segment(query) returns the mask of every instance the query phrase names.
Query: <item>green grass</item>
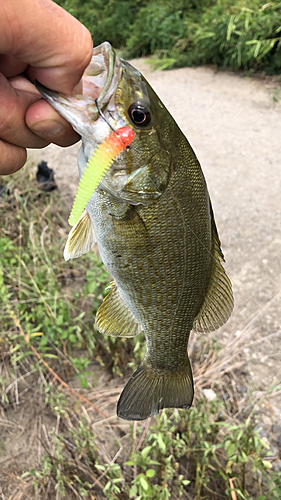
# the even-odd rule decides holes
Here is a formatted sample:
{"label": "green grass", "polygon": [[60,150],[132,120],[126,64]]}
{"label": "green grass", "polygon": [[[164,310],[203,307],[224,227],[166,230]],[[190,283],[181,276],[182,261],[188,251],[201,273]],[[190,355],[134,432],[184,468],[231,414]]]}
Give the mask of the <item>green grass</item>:
{"label": "green grass", "polygon": [[[40,191],[32,177],[32,172],[25,169],[16,175],[3,179],[6,184],[6,190],[0,203],[1,212],[0,249],[1,260],[0,283],[0,301],[3,305],[0,323],[1,331],[11,331],[8,340],[12,354],[12,363],[17,363],[31,354],[22,335],[15,327],[12,316],[15,315],[30,342],[44,359],[65,357],[69,366],[77,372],[81,379],[82,386],[86,385],[87,366],[94,353],[101,361],[120,373],[119,362],[115,355],[117,340],[102,336],[95,330],[94,321],[95,314],[105,294],[105,290],[111,279],[96,252],[91,252],[79,259],[65,262],[62,255],[69,228],[67,221],[69,211],[61,204],[59,192],[55,192],[50,195]],[[134,341],[122,341],[124,348],[122,359],[122,367],[123,373],[128,364],[133,362]],[[76,350],[87,351],[87,357],[76,357]]]}
{"label": "green grass", "polygon": [[[43,400],[49,424],[37,421],[35,444],[31,450],[32,464],[19,463],[10,481],[11,500],[60,498],[161,500],[168,499],[254,499],[263,500],[281,497],[281,473],[273,471],[271,447],[256,428],[256,416],[267,395],[255,402],[250,394],[243,396],[232,382],[239,380],[239,352],[242,335],[223,348],[213,336],[191,337],[190,352],[195,378],[196,401],[189,411],[163,411],[159,417],[132,424],[115,417],[116,403],[124,382],[119,378],[130,374],[142,358],[145,350],[145,340],[140,337],[124,340],[101,336],[93,327],[95,314],[111,279],[94,250],[78,260],[64,262],[62,255],[67,235],[69,209],[61,201],[59,192],[45,193],[36,188],[33,168],[26,168],[17,174],[3,179],[7,189],[0,201],[0,285],[1,317],[0,358],[3,413],[2,424],[10,425],[19,419],[25,404],[37,405],[38,398]],[[50,369],[69,385],[74,384],[79,394],[74,395],[61,385]],[[97,385],[93,381],[99,361],[106,380]],[[202,394],[202,388],[211,388],[216,392],[215,400],[209,402]],[[22,390],[23,381],[31,375],[34,380]],[[11,472],[7,470],[0,479],[8,482]],[[5,453],[5,440],[3,435],[0,444]],[[31,420],[26,428],[35,424]],[[79,393],[86,398],[82,402]]]}

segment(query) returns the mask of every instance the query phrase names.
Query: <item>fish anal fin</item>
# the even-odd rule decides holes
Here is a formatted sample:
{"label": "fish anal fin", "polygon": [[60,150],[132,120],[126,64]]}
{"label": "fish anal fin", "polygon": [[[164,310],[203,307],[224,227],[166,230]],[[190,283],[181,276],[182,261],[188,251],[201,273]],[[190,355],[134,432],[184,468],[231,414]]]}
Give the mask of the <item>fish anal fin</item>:
{"label": "fish anal fin", "polygon": [[117,407],[117,415],[126,420],[143,420],[153,415],[157,415],[162,408],[179,408],[188,409],[192,404],[194,392],[193,387],[193,379],[189,360],[187,356],[186,365],[180,370],[176,371],[151,368],[145,358],[126,385],[119,399]]}
{"label": "fish anal fin", "polygon": [[193,325],[193,330],[197,332],[207,332],[215,330],[222,326],[229,318],[233,309],[234,301],[231,283],[221,263],[224,259],[219,238],[216,227],[213,215],[212,209],[211,207],[212,223],[212,229],[214,245],[213,262],[213,268],[212,275],[203,305],[194,320]]}
{"label": "fish anal fin", "polygon": [[104,334],[117,337],[133,337],[141,333],[142,329],[141,325],[127,306],[120,294],[114,282],[112,283],[110,293],[106,296],[97,312],[96,319],[96,325],[99,331]]}
{"label": "fish anal fin", "polygon": [[77,258],[86,253],[92,248],[95,243],[95,237],[93,225],[90,216],[86,210],[84,210],[76,225],[72,228],[68,236],[67,242],[64,251],[64,257],[67,262],[70,259]]}

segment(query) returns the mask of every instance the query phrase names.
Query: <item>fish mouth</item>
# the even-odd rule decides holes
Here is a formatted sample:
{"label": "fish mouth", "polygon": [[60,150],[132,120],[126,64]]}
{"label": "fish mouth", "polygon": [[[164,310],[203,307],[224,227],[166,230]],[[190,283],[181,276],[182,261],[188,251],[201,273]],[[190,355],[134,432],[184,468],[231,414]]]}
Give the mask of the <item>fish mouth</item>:
{"label": "fish mouth", "polygon": [[84,137],[87,135],[91,136],[93,123],[97,121],[100,116],[100,110],[104,109],[115,92],[121,75],[121,62],[109,42],[105,42],[93,49],[92,59],[83,76],[83,94],[79,95],[67,96],[61,93],[48,89],[39,82],[35,82],[36,87],[44,99],[65,118],[80,135]]}

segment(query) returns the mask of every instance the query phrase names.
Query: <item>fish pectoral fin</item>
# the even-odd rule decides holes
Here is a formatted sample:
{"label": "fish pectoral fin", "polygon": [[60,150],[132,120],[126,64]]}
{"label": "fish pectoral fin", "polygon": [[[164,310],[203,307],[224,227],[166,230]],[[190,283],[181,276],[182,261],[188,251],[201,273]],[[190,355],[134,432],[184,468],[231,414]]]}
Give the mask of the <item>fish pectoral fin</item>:
{"label": "fish pectoral fin", "polygon": [[221,263],[224,259],[219,238],[213,216],[212,208],[211,206],[212,224],[212,228],[214,244],[214,252],[213,256],[214,262],[213,272],[205,298],[204,302],[199,312],[195,318],[193,324],[193,330],[197,332],[207,332],[215,330],[222,326],[229,318],[233,309],[234,301],[231,283]]}
{"label": "fish pectoral fin", "polygon": [[168,151],[162,149],[152,156],[149,160],[147,165],[139,168],[127,176],[127,180],[120,196],[134,204],[139,204],[139,203],[147,205],[154,201],[158,200],[167,187],[170,175],[171,155]]}
{"label": "fish pectoral fin", "polygon": [[68,236],[67,242],[64,251],[64,257],[67,262],[70,259],[77,258],[86,253],[92,248],[95,243],[95,237],[93,225],[89,214],[85,209],[76,225],[72,228]]}
{"label": "fish pectoral fin", "polygon": [[120,397],[117,407],[117,415],[126,420],[143,420],[153,415],[157,415],[162,408],[181,408],[188,409],[192,404],[194,392],[192,374],[189,360],[186,354],[186,365],[180,370],[176,371],[153,368],[149,365],[145,358],[126,385]]}
{"label": "fish pectoral fin", "polygon": [[125,303],[120,294],[114,282],[111,286],[112,289],[103,301],[97,312],[96,319],[96,325],[99,331],[104,334],[116,337],[133,337],[138,335],[142,331],[142,327]]}

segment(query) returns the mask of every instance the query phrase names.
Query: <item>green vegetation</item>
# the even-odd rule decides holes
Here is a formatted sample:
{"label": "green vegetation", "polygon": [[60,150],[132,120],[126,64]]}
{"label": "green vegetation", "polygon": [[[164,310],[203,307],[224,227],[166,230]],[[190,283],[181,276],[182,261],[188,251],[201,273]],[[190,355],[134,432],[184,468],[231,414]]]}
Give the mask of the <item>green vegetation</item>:
{"label": "green vegetation", "polygon": [[261,0],[205,0],[201,2],[197,0],[143,0],[129,1],[109,0],[59,0],[58,3],[75,16],[88,27],[93,37],[95,45],[107,40],[116,48],[125,49],[124,56],[135,57],[154,54],[156,59],[155,66],[163,69],[175,67],[207,64],[251,71],[264,71],[270,74],[281,73],[281,3]]}
{"label": "green vegetation", "polygon": [[[281,473],[272,469],[273,456],[268,440],[262,437],[257,427],[256,415],[266,395],[258,400],[248,394],[242,406],[238,404],[242,396],[233,384],[240,372],[235,368],[242,335],[223,348],[214,337],[202,336],[192,340],[190,350],[196,383],[197,402],[189,411],[163,411],[159,417],[132,424],[115,418],[116,403],[124,383],[120,378],[132,371],[143,357],[145,346],[142,336],[135,339],[117,339],[101,336],[93,327],[94,317],[110,278],[94,251],[77,260],[64,263],[62,253],[68,230],[66,221],[71,208],[62,203],[58,192],[47,194],[37,189],[33,169],[27,169],[2,180],[5,185],[0,201],[0,288],[1,314],[0,361],[3,411],[1,425],[15,425],[9,419],[12,408],[17,420],[26,399],[37,407],[39,394],[44,403],[49,423],[48,433],[45,424],[32,418],[25,428],[35,425],[36,444],[30,450],[33,465],[20,462],[12,481],[13,494],[8,498],[25,500],[50,498],[85,499],[159,500],[184,498],[189,499],[271,499],[281,497]],[[115,377],[110,385],[98,385],[94,375],[98,370]],[[215,400],[208,401],[201,392],[211,385],[216,392]],[[85,399],[67,389],[75,379]],[[4,485],[11,472],[9,468],[0,472],[0,479]],[[22,386],[26,378],[34,375],[33,382]],[[5,450],[6,440],[1,435],[1,451]]]}
{"label": "green vegetation", "polygon": [[[85,499],[96,498],[91,493],[103,490],[103,498],[110,500],[118,499],[155,500],[186,498],[193,499],[232,498],[252,500],[267,500],[281,497],[281,473],[273,472],[271,468],[269,445],[259,434],[249,416],[243,423],[231,423],[225,420],[226,407],[217,399],[209,404],[203,397],[197,402],[197,406],[187,411],[162,412],[161,416],[154,419],[149,431],[142,425],[131,426],[131,435],[121,440],[116,439],[115,456],[120,455],[118,462],[106,463],[98,451],[98,438],[89,421],[83,418],[79,420],[69,408],[62,419],[62,426],[73,421],[71,429],[63,434],[52,432],[47,448],[51,450],[43,458],[40,470],[33,469],[24,473],[23,478],[32,478],[34,489],[43,491],[49,483],[66,498],[73,489]],[[126,454],[122,451],[126,447]],[[128,460],[124,460],[127,454]]]}
{"label": "green vegetation", "polygon": [[[58,193],[49,195],[37,189],[31,173],[28,179],[26,170],[10,178],[2,178],[7,184],[0,203],[1,210],[0,251],[1,260],[0,277],[0,294],[1,310],[0,327],[1,331],[11,330],[8,340],[11,348],[13,363],[18,363],[31,354],[30,345],[37,349],[44,359],[57,358],[60,352],[64,354],[66,363],[80,375],[82,386],[86,386],[87,367],[93,354],[115,371],[119,371],[119,363],[122,363],[122,370],[126,369],[127,364],[133,361],[133,351],[139,340],[124,340],[124,354],[121,361],[115,352],[116,339],[102,336],[94,330],[94,316],[105,294],[105,287],[110,283],[110,277],[98,256],[93,252],[79,259],[66,264],[62,255],[69,227],[67,223],[69,212],[62,204]],[[15,316],[19,322],[22,329],[29,338],[29,347],[26,347],[26,341],[14,324]],[[75,357],[77,349],[87,351],[87,357]]]}

